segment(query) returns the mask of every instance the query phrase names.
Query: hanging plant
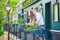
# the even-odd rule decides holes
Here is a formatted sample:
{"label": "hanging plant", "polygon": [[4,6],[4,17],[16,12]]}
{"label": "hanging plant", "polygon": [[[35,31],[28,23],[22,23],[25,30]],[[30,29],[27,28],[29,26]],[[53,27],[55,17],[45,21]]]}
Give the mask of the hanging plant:
{"label": "hanging plant", "polygon": [[26,32],[29,32],[33,30],[35,31],[35,30],[39,29],[39,27],[35,22],[35,24],[31,26],[26,28]]}
{"label": "hanging plant", "polygon": [[27,27],[26,30],[26,32],[28,32],[32,31],[32,27]]}
{"label": "hanging plant", "polygon": [[35,29],[39,29],[40,25],[39,27],[38,24],[35,23],[35,24],[31,26],[33,30],[34,29],[35,31]]}

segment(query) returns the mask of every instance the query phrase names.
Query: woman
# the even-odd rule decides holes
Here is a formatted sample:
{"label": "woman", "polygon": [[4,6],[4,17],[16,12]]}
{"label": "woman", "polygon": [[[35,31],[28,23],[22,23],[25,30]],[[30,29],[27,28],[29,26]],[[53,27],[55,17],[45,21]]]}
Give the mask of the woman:
{"label": "woman", "polygon": [[36,40],[43,40],[44,38],[44,34],[43,36],[45,28],[43,18],[44,17],[40,14],[42,13],[36,12],[36,9],[34,9],[34,10],[29,12],[28,14],[30,15],[28,15],[30,18],[30,22],[25,24],[26,26],[30,25],[34,25],[35,23],[38,24],[39,28],[39,29],[34,32],[36,36],[37,37],[38,37],[40,38]]}
{"label": "woman", "polygon": [[34,16],[33,11],[29,11],[28,14],[29,19],[30,17],[30,22],[29,23],[25,23],[26,26],[30,26],[34,25],[35,20]]}
{"label": "woman", "polygon": [[[32,10],[31,9],[28,13],[28,16],[30,20],[29,23],[25,23],[25,25],[26,27],[34,25],[35,20],[34,15]],[[26,28],[23,30],[26,31]]]}

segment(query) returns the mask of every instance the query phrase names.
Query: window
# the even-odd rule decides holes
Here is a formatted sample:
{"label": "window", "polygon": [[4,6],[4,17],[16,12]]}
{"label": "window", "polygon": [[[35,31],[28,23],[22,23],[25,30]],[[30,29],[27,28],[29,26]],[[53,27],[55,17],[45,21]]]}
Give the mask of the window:
{"label": "window", "polygon": [[36,7],[36,11],[38,12],[38,7]]}
{"label": "window", "polygon": [[43,16],[43,9],[42,7],[39,11]]}
{"label": "window", "polygon": [[59,20],[59,3],[57,3],[53,5],[53,18],[55,22],[58,22]]}

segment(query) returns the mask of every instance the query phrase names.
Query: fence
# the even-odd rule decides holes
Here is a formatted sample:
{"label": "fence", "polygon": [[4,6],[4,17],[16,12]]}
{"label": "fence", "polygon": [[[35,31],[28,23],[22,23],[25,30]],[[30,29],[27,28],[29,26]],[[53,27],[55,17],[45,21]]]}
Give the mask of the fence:
{"label": "fence", "polygon": [[[31,32],[26,32],[19,28],[21,27],[17,24],[10,25],[9,27],[8,26],[8,24],[7,24],[5,25],[4,26],[4,30],[8,32],[8,29],[10,32],[8,33],[10,33],[10,37],[11,37],[15,40],[35,40],[35,35]],[[10,27],[10,31],[9,29],[9,28]]]}

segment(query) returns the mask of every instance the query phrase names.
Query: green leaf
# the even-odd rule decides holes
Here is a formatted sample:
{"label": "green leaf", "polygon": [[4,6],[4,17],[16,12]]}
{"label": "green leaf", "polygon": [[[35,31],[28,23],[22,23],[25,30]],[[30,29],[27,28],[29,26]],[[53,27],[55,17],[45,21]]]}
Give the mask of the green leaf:
{"label": "green leaf", "polygon": [[0,26],[0,35],[1,37],[4,33],[4,30],[2,26]]}
{"label": "green leaf", "polygon": [[24,23],[24,20],[20,19],[19,21],[18,19],[18,24],[20,24],[20,25]]}

